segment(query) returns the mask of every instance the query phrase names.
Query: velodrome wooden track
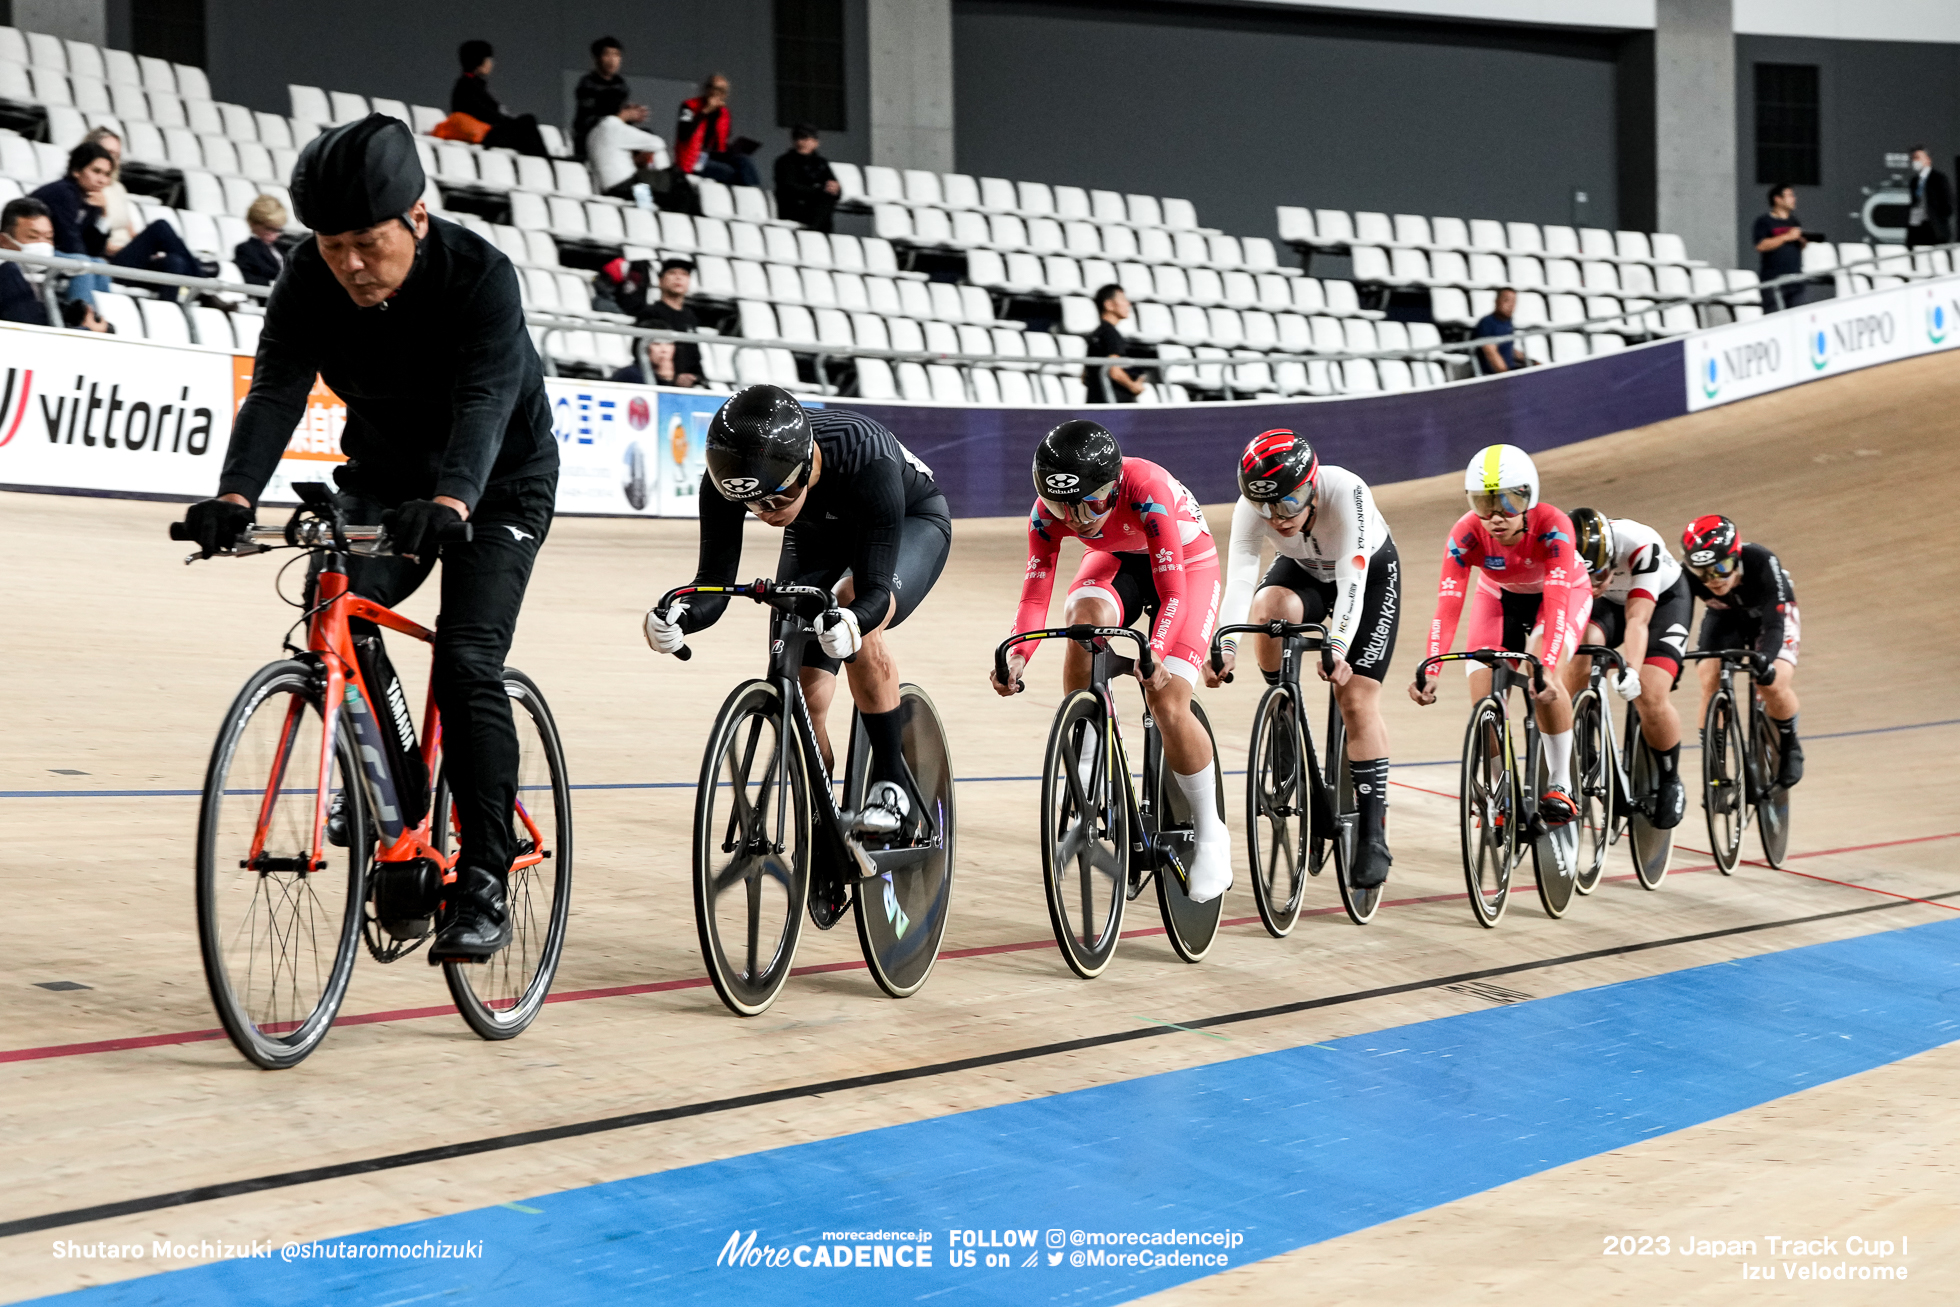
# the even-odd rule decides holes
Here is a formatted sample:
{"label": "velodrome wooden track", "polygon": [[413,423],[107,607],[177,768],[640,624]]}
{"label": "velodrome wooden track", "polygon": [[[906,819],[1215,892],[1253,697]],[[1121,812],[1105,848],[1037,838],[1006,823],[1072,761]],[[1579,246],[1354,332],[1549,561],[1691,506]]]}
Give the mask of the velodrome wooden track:
{"label": "velodrome wooden track", "polygon": [[[1787,561],[1801,596],[1807,779],[1797,792],[1790,872],[1749,865],[1727,880],[1684,851],[1660,893],[1640,891],[1618,855],[1601,890],[1555,923],[1523,887],[1498,930],[1479,929],[1460,896],[1451,763],[1395,770],[1391,901],[1366,930],[1350,925],[1321,881],[1294,936],[1275,942],[1258,927],[1242,873],[1217,950],[1199,967],[1178,963],[1159,934],[1129,939],[1104,979],[1074,980],[1049,944],[1031,816],[1037,793],[1031,774],[1056,696],[1058,656],[1037,658],[1027,695],[1004,703],[986,689],[984,653],[1009,619],[1024,557],[1018,520],[961,521],[945,579],[896,642],[906,675],[929,688],[947,718],[962,784],[959,884],[943,961],[920,996],[895,1004],[850,967],[797,976],[773,1011],[751,1022],[729,1016],[700,977],[686,870],[691,787],[709,720],[728,687],[761,663],[759,614],[733,611],[685,666],[649,653],[638,634],[642,609],[693,568],[693,524],[561,519],[542,555],[512,659],[543,685],[562,724],[575,784],[684,783],[676,788],[580,789],[572,931],[554,1003],[521,1039],[486,1045],[449,1014],[441,981],[418,957],[390,969],[361,958],[343,1015],[410,1013],[342,1027],[297,1071],[255,1072],[220,1038],[167,1039],[215,1026],[198,964],[190,886],[195,797],[87,797],[85,791],[195,790],[218,718],[245,674],[274,655],[287,620],[268,559],[182,565],[163,504],[12,494],[0,496],[0,815],[0,1222],[492,1135],[1583,953],[1592,957],[1497,980],[1534,998],[1952,918],[1960,902],[1910,902],[1960,889],[1960,696],[1954,673],[1960,567],[1954,404],[1960,356],[1943,355],[1868,371],[1544,455],[1546,498],[1645,520],[1672,536],[1694,513],[1723,510]],[[1164,1298],[1255,1302],[1952,1302],[1960,1259],[1960,1046],[1951,1045],[1167,1291]],[[0,1299],[23,1299],[189,1263],[56,1260],[51,1241],[313,1239],[1482,1009],[1483,998],[1430,986],[1202,1032],[1193,1031],[201,1203],[0,1239]],[[1462,504],[1453,475],[1378,489],[1407,566],[1407,609],[1387,705],[1398,763],[1453,759],[1461,739],[1462,691],[1419,711],[1401,693],[1426,624],[1441,538]],[[1910,1281],[1880,1286],[1743,1284],[1732,1260],[1602,1257],[1606,1234],[1910,1238]],[[1244,683],[1205,696],[1231,767],[1241,768],[1254,689]],[[849,963],[859,956],[850,929],[805,935],[800,964]],[[1805,923],[1624,953],[1640,943],[1813,916]],[[774,559],[757,540],[743,572],[762,575]],[[1694,805],[1680,843],[1706,845]],[[1960,1017],[1960,979],[1938,984]],[[1145,898],[1129,926],[1157,924]]]}

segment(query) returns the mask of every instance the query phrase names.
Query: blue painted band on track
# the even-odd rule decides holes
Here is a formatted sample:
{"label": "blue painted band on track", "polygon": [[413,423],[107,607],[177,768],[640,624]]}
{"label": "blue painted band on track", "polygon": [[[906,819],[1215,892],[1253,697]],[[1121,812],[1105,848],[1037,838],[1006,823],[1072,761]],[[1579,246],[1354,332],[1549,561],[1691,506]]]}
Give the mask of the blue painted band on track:
{"label": "blue painted band on track", "polygon": [[[441,1261],[243,1259],[157,1275],[66,1296],[87,1305],[264,1302],[374,1305],[425,1298],[527,1307],[591,1301],[832,1303],[903,1304],[947,1294],[964,1303],[1123,1302],[1216,1272],[1218,1265],[1108,1265],[1109,1254],[1224,1256],[1234,1266],[1307,1246],[1897,1061],[1960,1039],[1960,1011],[1951,1000],[1960,962],[1960,920],[1778,952],[1335,1040],[606,1183],[323,1243],[480,1247],[480,1257]],[[792,1263],[849,1246],[848,1265],[715,1265],[731,1246],[775,1249]],[[895,1264],[899,1245],[930,1250],[930,1267]],[[894,1265],[858,1263],[856,1246],[884,1246]],[[825,1231],[886,1233],[825,1241]],[[1162,1242],[1178,1234],[1227,1242]]]}

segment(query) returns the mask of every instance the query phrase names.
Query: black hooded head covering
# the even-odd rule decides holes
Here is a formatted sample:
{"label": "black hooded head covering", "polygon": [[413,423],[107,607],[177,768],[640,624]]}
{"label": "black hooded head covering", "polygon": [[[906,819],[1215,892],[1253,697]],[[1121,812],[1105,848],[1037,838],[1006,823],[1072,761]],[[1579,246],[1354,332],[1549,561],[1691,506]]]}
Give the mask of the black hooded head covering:
{"label": "black hooded head covering", "polygon": [[299,222],[319,234],[332,235],[365,228],[395,217],[404,217],[425,192],[426,180],[409,127],[398,119],[378,113],[323,132],[305,145],[294,167],[290,189]]}

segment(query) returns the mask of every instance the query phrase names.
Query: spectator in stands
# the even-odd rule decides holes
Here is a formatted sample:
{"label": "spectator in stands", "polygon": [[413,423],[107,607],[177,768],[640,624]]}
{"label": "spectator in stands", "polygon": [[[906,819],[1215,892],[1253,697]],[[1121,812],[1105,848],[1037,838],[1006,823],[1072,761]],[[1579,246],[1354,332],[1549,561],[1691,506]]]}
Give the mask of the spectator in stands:
{"label": "spectator in stands", "polygon": [[760,179],[752,155],[757,144],[742,137],[731,142],[731,121],[728,103],[730,84],[725,75],[717,72],[704,79],[701,94],[682,102],[674,138],[674,163],[683,173],[703,176],[725,184],[760,187]]}
{"label": "spectator in stands", "polygon": [[[1793,187],[1786,183],[1776,183],[1768,191],[1769,212],[1755,219],[1751,239],[1760,256],[1759,269],[1762,282],[1802,272],[1802,252],[1805,242],[1801,221],[1795,213],[1796,196]],[[1766,286],[1762,292],[1765,310],[1772,311],[1797,307],[1804,300],[1806,285],[1800,281],[1780,286]]]}
{"label": "spectator in stands", "polygon": [[[575,111],[572,129],[575,152],[580,159],[588,159],[587,142],[590,133],[603,117],[616,114],[626,124],[638,124],[645,120],[649,112],[645,105],[630,103],[630,87],[620,72],[623,61],[623,49],[615,37],[605,36],[594,41],[590,48],[594,66],[592,71],[582,76],[575,88]],[[608,107],[608,100],[616,93],[618,97],[618,107]]]}
{"label": "spectator in stands", "polygon": [[1946,175],[1933,169],[1930,155],[1925,146],[1914,146],[1910,156],[1913,173],[1907,241],[1908,247],[1946,244],[1953,241],[1954,195],[1951,181]]}
{"label": "spectator in stands", "polygon": [[452,88],[451,111],[469,116],[490,128],[480,143],[491,148],[511,148],[522,154],[544,157],[548,155],[534,115],[513,116],[497,101],[488,86],[488,78],[494,67],[494,52],[490,43],[480,40],[464,41],[458,50],[462,73]]}
{"label": "spectator in stands", "polygon": [[[11,200],[0,213],[0,249],[49,256],[55,255],[53,223],[47,206],[38,199],[24,197]],[[46,326],[51,325],[43,291],[44,272],[29,265],[5,262],[0,264],[0,321]]]}
{"label": "spectator in stands", "polygon": [[[1472,339],[1510,336],[1514,329],[1512,321],[1517,302],[1517,291],[1506,286],[1496,293],[1493,311],[1477,322],[1472,333]],[[1531,363],[1516,341],[1508,340],[1500,344],[1482,346],[1477,351],[1480,374],[1488,375],[1516,370]]]}
{"label": "spectator in stands", "polygon": [[827,234],[833,230],[833,215],[842,189],[829,164],[818,151],[820,143],[817,129],[809,123],[798,123],[792,129],[792,148],[778,157],[773,165],[778,216]]}
{"label": "spectator in stands", "polygon": [[[686,303],[694,265],[686,259],[669,257],[661,264],[658,282],[659,298],[648,303],[636,321],[641,327],[691,333],[700,331],[700,320]],[[675,385],[691,387],[699,384],[702,368],[699,347],[693,342],[675,342]]]}
{"label": "spectator in stands", "polygon": [[110,184],[103,189],[101,201],[107,233],[106,251],[111,257],[120,252],[141,230],[126,188],[120,181],[120,162],[122,155],[122,140],[116,132],[106,127],[96,127],[82,139],[101,145],[112,157],[113,169]]}
{"label": "spectator in stands", "polygon": [[[1131,343],[1117,325],[1131,315],[1131,305],[1122,287],[1112,283],[1098,288],[1094,297],[1102,321],[1088,339],[1086,353],[1090,358],[1118,358],[1131,356]],[[1090,403],[1135,403],[1146,389],[1146,383],[1132,375],[1132,371],[1119,368],[1087,367],[1082,375]]]}
{"label": "spectator in stands", "polygon": [[288,214],[282,203],[275,196],[260,194],[249,206],[245,216],[251,235],[234,248],[233,259],[244,281],[250,284],[270,286],[277,279],[285,265],[285,256],[277,243],[288,224]]}
{"label": "spectator in stands", "polygon": [[656,166],[656,153],[663,145],[659,138],[632,124],[644,118],[644,109],[637,118],[628,116],[635,107],[626,103],[624,90],[608,90],[601,94],[595,105],[601,111],[584,140],[584,149],[599,192],[624,199],[632,199],[635,186],[643,185],[664,190],[670,182]]}
{"label": "spectator in stands", "polygon": [[683,386],[698,386],[702,383],[696,377],[683,382],[676,368],[677,346],[675,342],[653,341],[647,344],[647,351],[653,366],[653,375],[650,381],[643,365],[638,361],[617,370],[611,377],[611,381],[635,384],[653,384],[670,387]]}
{"label": "spectator in stands", "polygon": [[[85,141],[69,152],[67,176],[36,189],[33,195],[47,206],[54,226],[54,244],[58,252],[125,267],[142,268],[185,276],[211,275],[216,267],[207,267],[192,255],[174,229],[166,222],[150,223],[111,257],[107,253],[108,237],[102,191],[113,181],[114,158],[101,144]],[[88,298],[102,285],[84,285],[102,278],[75,278],[68,289],[71,297]]]}

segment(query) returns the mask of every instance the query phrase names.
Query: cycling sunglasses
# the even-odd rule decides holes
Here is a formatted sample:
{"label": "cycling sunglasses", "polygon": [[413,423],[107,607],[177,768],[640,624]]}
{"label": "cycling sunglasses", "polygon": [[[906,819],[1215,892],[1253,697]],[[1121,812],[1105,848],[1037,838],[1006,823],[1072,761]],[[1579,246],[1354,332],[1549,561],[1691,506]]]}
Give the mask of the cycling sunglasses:
{"label": "cycling sunglasses", "polygon": [[1698,577],[1706,579],[1728,577],[1741,568],[1742,560],[1739,554],[1718,559],[1711,563],[1703,564],[1688,563],[1688,570]]}
{"label": "cycling sunglasses", "polygon": [[1310,511],[1314,507],[1317,497],[1317,488],[1311,483],[1306,483],[1293,494],[1280,497],[1274,500],[1256,500],[1250,501],[1261,516],[1268,519],[1292,519]]}
{"label": "cycling sunglasses", "polygon": [[1468,497],[1473,512],[1480,517],[1499,515],[1510,517],[1520,516],[1526,513],[1530,502],[1530,491],[1528,487],[1512,487],[1489,492],[1469,492]]}
{"label": "cycling sunglasses", "polygon": [[1105,518],[1117,504],[1117,482],[1111,482],[1074,503],[1062,503],[1042,496],[1043,507],[1055,518],[1082,527],[1094,526]]}
{"label": "cycling sunglasses", "polygon": [[746,502],[745,507],[759,513],[778,512],[790,507],[802,493],[807,483],[809,464],[799,466],[791,478],[769,495]]}

